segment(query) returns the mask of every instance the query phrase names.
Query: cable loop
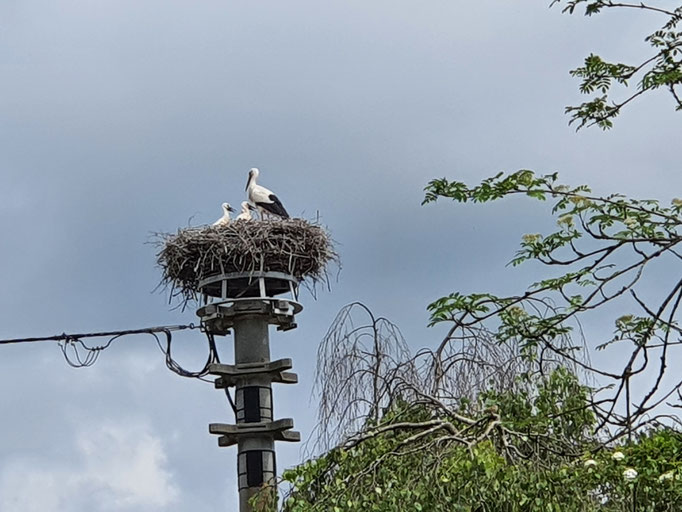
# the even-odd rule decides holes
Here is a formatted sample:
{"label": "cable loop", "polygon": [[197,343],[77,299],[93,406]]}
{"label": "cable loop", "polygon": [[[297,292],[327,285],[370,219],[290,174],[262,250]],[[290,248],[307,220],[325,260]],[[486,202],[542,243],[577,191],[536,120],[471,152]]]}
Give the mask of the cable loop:
{"label": "cable loop", "polygon": [[[207,381],[204,377],[208,374],[208,367],[215,362],[219,362],[219,358],[213,337],[207,333],[208,349],[208,356],[203,368],[197,371],[189,371],[184,368],[173,358],[171,349],[173,332],[183,330],[192,330],[198,327],[193,323],[186,325],[161,326],[139,329],[117,331],[82,333],[84,334],[68,334],[64,332],[58,335],[43,337],[8,339],[0,340],[0,345],[16,343],[47,341],[56,341],[65,359],[70,366],[77,368],[88,367],[94,364],[102,351],[110,347],[115,340],[124,336],[143,334],[152,336],[165,356],[165,362],[168,369],[181,376],[191,378],[196,378]],[[89,346],[82,340],[85,338],[108,338],[106,342],[100,345]],[[163,333],[165,337],[165,347],[159,338],[158,333]]]}

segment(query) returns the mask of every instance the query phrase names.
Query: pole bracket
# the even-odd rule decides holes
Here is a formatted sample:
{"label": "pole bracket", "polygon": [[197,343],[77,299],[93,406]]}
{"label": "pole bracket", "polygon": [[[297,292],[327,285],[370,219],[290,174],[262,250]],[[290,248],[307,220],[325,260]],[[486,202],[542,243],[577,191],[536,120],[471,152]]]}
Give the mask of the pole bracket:
{"label": "pole bracket", "polygon": [[235,318],[241,316],[265,316],[269,324],[276,325],[278,330],[285,331],[296,328],[295,315],[303,309],[300,303],[289,299],[267,298],[239,298],[208,304],[200,308],[197,312],[206,331],[213,334],[226,335],[233,326]]}
{"label": "pole bracket", "polygon": [[294,424],[293,419],[289,418],[282,419],[270,422],[245,423],[237,424],[225,424],[217,423],[209,424],[209,433],[219,435],[218,444],[221,447],[227,447],[237,444],[239,438],[243,436],[246,437],[254,435],[272,435],[274,441],[299,442],[301,438],[300,432],[292,431]]}

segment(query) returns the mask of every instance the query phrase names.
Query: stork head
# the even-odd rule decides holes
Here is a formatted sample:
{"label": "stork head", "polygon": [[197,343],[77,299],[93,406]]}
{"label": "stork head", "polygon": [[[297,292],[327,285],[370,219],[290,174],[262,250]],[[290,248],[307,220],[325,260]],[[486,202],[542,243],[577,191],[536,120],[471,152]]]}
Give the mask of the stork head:
{"label": "stork head", "polygon": [[249,202],[247,201],[243,201],[241,204],[241,210],[242,212],[246,212],[250,209],[252,208]]}
{"label": "stork head", "polygon": [[223,211],[226,213],[235,211],[231,206],[230,204],[225,202],[225,203],[222,204]]}
{"label": "stork head", "polygon": [[251,168],[249,172],[248,178],[245,190],[248,190],[248,188],[252,180],[256,180],[259,174],[259,169],[257,168]]}

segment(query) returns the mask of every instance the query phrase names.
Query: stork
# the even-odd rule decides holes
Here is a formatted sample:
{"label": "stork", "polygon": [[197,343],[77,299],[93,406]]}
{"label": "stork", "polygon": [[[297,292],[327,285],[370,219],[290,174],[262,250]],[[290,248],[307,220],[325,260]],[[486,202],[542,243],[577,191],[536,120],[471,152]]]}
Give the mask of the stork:
{"label": "stork", "polygon": [[223,216],[215,222],[214,221],[213,226],[224,226],[229,224],[231,220],[230,217],[230,212],[234,212],[234,209],[227,203],[223,203],[222,206],[223,212]]}
{"label": "stork", "polygon": [[235,220],[246,220],[250,221],[252,218],[251,211],[256,209],[247,201],[243,201],[241,204],[241,213],[237,216]]}
{"label": "stork", "polygon": [[264,216],[264,211],[283,218],[289,218],[289,215],[278,198],[273,192],[266,188],[257,184],[257,179],[259,175],[259,171],[256,167],[249,170],[249,176],[246,187],[248,193],[248,197],[251,202],[257,206],[263,220]]}

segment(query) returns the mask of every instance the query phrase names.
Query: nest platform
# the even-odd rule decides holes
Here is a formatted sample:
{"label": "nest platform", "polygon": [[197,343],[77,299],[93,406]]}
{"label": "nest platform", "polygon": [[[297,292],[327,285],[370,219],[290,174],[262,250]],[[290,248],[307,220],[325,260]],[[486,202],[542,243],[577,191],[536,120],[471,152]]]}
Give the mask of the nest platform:
{"label": "nest platform", "polygon": [[185,302],[195,299],[199,293],[206,292],[205,283],[210,282],[213,277],[228,274],[241,274],[246,278],[253,273],[278,273],[314,287],[319,282],[328,282],[327,267],[332,262],[339,262],[329,234],[322,226],[299,219],[234,221],[224,226],[207,226],[181,229],[175,234],[163,233],[157,234],[159,250],[156,261],[162,270],[162,285],[171,289],[171,298],[180,296]]}

